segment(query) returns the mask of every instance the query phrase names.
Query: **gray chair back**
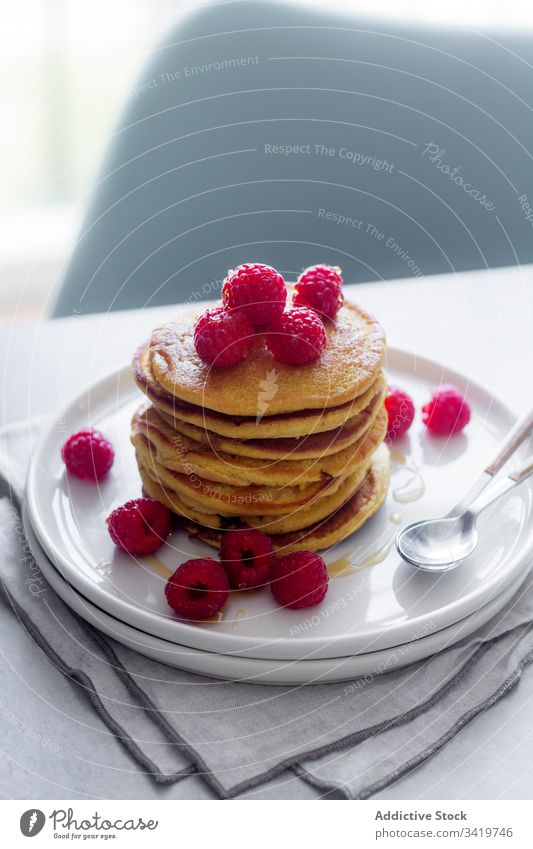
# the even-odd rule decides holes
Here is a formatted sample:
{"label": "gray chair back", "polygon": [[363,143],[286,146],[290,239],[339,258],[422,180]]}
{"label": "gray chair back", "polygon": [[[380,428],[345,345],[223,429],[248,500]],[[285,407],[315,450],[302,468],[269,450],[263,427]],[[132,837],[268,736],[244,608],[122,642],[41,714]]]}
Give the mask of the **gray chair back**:
{"label": "gray chair back", "polygon": [[341,266],[347,282],[371,281],[533,261],[533,69],[533,41],[529,35],[472,32],[457,28],[410,28],[296,5],[249,0],[201,8],[182,18],[154,52],[132,90],[111,142],[77,243],[54,307],[55,316],[215,298],[227,269],[247,260],[271,263],[291,279],[304,266],[321,261]]}

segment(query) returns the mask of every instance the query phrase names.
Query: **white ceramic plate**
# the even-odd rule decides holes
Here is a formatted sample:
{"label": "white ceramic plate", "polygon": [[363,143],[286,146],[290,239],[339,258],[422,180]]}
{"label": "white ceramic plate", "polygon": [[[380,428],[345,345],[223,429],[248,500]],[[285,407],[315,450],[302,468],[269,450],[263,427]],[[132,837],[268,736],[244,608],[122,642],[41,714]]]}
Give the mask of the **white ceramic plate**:
{"label": "white ceramic plate", "polygon": [[[107,377],[80,396],[55,421],[37,445],[30,467],[27,488],[29,516],[43,549],[71,585],[100,608],[125,623],[166,640],[206,651],[272,659],[293,659],[348,656],[399,645],[457,622],[485,605],[526,570],[532,547],[532,492],[528,481],[480,517],[480,542],[474,554],[455,571],[439,575],[418,572],[397,558],[392,542],[400,524],[447,512],[487,462],[514,416],[491,392],[438,364],[395,350],[388,350],[389,381],[408,390],[419,409],[436,383],[453,382],[467,395],[474,416],[465,433],[446,439],[429,436],[418,415],[408,437],[394,444],[392,484],[386,504],[362,530],[324,554],[329,565],[348,557],[355,571],[331,581],[327,597],[320,607],[294,612],[277,607],[268,591],[233,594],[220,623],[203,627],[178,620],[166,605],[163,591],[167,573],[189,557],[214,555],[206,545],[190,540],[182,530],[174,533],[158,553],[159,563],[148,557],[137,562],[115,549],[106,531],[105,518],[116,506],[140,494],[141,486],[129,437],[129,422],[133,410],[144,400],[126,368]],[[97,426],[111,439],[117,452],[114,467],[106,480],[97,485],[76,480],[66,475],[59,452],[67,436],[85,426]]]}
{"label": "white ceramic plate", "polygon": [[152,636],[130,626],[107,614],[79,594],[61,576],[48,559],[37,541],[26,514],[24,524],[27,539],[37,564],[54,590],[67,605],[85,620],[108,636],[143,655],[167,665],[206,676],[241,682],[277,685],[298,685],[321,684],[363,678],[363,683],[368,682],[368,677],[394,670],[424,659],[452,645],[465,637],[494,617],[518,589],[525,576],[516,579],[498,596],[475,613],[453,625],[404,645],[348,657],[305,660],[273,660],[217,654],[186,647]]}

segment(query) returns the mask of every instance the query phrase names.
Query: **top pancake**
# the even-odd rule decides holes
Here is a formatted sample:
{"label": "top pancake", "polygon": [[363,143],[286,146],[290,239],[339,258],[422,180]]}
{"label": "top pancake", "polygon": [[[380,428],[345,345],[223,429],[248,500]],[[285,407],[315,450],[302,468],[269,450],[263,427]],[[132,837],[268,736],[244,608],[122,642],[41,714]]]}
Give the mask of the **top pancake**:
{"label": "top pancake", "polygon": [[294,367],[276,361],[266,347],[263,334],[257,334],[247,357],[237,365],[226,369],[213,369],[201,361],[194,348],[193,325],[198,312],[185,312],[153,332],[149,345],[149,363],[154,378],[161,387],[176,398],[198,406],[236,416],[268,416],[299,411],[303,409],[320,410],[345,404],[365,392],[377,379],[385,354],[385,338],[379,323],[358,306],[344,304],[334,321],[326,323],[327,344],[319,360],[307,366]]}
{"label": "top pancake", "polygon": [[[296,413],[268,414],[267,392],[260,415],[245,416],[229,415],[178,399],[161,387],[155,379],[151,369],[149,343],[138,348],[133,360],[133,375],[138,386],[173,427],[180,429],[185,422],[208,433],[239,440],[291,437],[298,438],[335,429],[365,410],[383,393],[386,382],[384,374],[380,371],[374,383],[364,392],[345,404],[320,410],[302,409]],[[272,374],[277,374],[273,368]]]}

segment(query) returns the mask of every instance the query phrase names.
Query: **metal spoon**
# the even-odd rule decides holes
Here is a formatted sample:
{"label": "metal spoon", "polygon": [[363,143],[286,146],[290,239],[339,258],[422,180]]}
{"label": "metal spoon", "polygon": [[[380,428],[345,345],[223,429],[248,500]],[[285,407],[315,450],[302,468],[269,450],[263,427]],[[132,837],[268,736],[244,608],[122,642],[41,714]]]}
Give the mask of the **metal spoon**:
{"label": "metal spoon", "polygon": [[464,497],[445,517],[412,523],[399,531],[396,538],[396,549],[404,560],[421,569],[434,572],[446,571],[456,566],[472,553],[477,544],[478,536],[476,525],[477,518],[483,510],[533,473],[533,457],[529,459],[523,467],[484,492],[486,486],[533,429],[533,409],[515,424],[500,447],[497,455],[481,474]]}

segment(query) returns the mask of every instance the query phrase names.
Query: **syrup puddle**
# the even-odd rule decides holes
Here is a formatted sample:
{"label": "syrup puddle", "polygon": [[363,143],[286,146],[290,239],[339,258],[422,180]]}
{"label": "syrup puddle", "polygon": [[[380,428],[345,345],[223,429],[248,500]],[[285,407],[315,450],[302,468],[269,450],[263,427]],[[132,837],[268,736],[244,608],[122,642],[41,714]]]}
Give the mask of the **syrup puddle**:
{"label": "syrup puddle", "polygon": [[234,620],[231,626],[233,630],[238,629],[240,620],[244,618],[246,614],[246,612],[244,608],[240,608],[235,612],[234,619]]}
{"label": "syrup puddle", "polygon": [[[393,546],[396,534],[394,534],[382,545],[367,555],[364,559],[359,562],[355,561],[355,555],[359,552],[360,548],[355,549],[347,555],[334,562],[327,565],[329,577],[331,580],[357,573],[371,566],[380,564],[386,559]],[[401,520],[400,514],[394,513],[390,518],[395,524],[399,524]]]}
{"label": "syrup puddle", "polygon": [[392,494],[395,501],[399,503],[405,504],[414,502],[420,499],[425,493],[425,485],[424,481],[419,473],[415,473],[405,484],[394,489]]}
{"label": "syrup puddle", "polygon": [[98,573],[107,576],[111,574],[112,570],[112,563],[108,561],[102,561],[97,564],[95,568]]}
{"label": "syrup puddle", "polygon": [[407,455],[402,451],[395,447],[389,446],[390,455],[392,462],[398,465],[405,465],[407,461]]}
{"label": "syrup puddle", "polygon": [[192,624],[203,626],[210,626],[218,624],[223,620],[225,614],[225,610],[221,610],[206,619],[195,622]]}
{"label": "syrup puddle", "polygon": [[395,455],[393,451],[392,457],[395,462],[403,466],[405,471],[409,472],[410,476],[406,482],[396,487],[392,490],[392,496],[397,503],[407,504],[412,503],[420,499],[424,494],[426,489],[424,480],[420,470],[413,460],[400,453]]}
{"label": "syrup puddle", "polygon": [[[371,566],[380,564],[386,559],[392,547],[394,540],[394,536],[383,545],[365,557],[360,563],[354,562],[356,555],[360,552],[361,545],[354,549],[346,555],[331,563],[327,564],[329,578],[333,580],[351,575]],[[208,627],[217,625],[225,619],[231,607],[242,599],[242,593],[238,591],[230,592],[228,600],[223,610],[219,611],[212,616],[197,622],[195,624]],[[155,555],[149,555],[144,558],[150,567],[163,578],[167,579],[174,573]],[[410,487],[414,478],[412,478],[403,486],[394,491],[393,495],[396,501],[407,503],[405,492],[412,494]],[[238,629],[240,622],[246,615],[246,608],[240,607],[235,611],[231,625],[232,630]],[[389,518],[392,523],[400,525],[401,515],[393,511]],[[111,569],[111,563],[98,564],[97,569],[105,574],[104,567]],[[423,487],[423,481],[420,476],[420,481]],[[396,497],[399,491],[401,497]],[[423,488],[420,496],[424,492]]]}
{"label": "syrup puddle", "polygon": [[328,574],[330,579],[335,579],[347,576],[348,575],[356,573],[358,570],[352,563],[350,559],[353,554],[341,558],[327,565]]}
{"label": "syrup puddle", "polygon": [[153,555],[147,555],[145,559],[149,566],[158,574],[163,578],[168,579],[173,573],[157,556]]}
{"label": "syrup puddle", "polygon": [[359,569],[364,569],[370,566],[377,565],[383,562],[388,555],[393,545],[395,537],[394,536],[374,552],[367,556],[359,566]]}
{"label": "syrup puddle", "polygon": [[[207,619],[196,622],[195,624],[203,626],[210,626],[218,624],[224,620],[229,612],[231,607],[241,600],[242,602],[242,591],[234,591],[229,593],[228,599],[223,609]],[[246,614],[245,609],[241,607],[235,612],[234,619],[231,627],[234,629],[238,628],[240,620],[244,618]]]}
{"label": "syrup puddle", "polygon": [[327,566],[329,577],[332,580],[348,576],[348,575],[355,574],[371,566],[380,564],[386,559],[392,547],[394,540],[394,536],[382,546],[370,554],[360,562],[354,563],[351,558],[353,555],[343,557]]}

